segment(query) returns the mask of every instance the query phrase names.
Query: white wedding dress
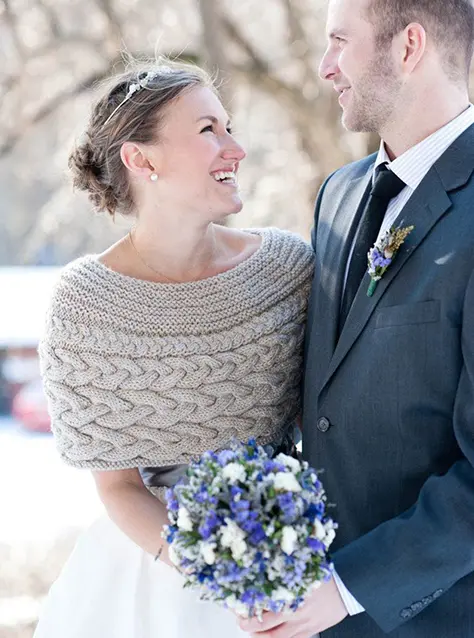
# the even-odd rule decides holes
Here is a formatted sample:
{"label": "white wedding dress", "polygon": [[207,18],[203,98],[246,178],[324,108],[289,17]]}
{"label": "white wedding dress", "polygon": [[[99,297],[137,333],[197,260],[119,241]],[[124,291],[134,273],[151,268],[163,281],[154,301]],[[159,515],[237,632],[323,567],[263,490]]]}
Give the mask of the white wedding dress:
{"label": "white wedding dress", "polygon": [[128,538],[110,519],[103,517],[96,522],[81,537],[58,579],[52,587],[43,607],[34,638],[248,638],[248,634],[240,630],[235,614],[213,603],[200,601],[196,593],[189,589],[183,589],[184,578],[174,569],[160,560],[156,561]]}

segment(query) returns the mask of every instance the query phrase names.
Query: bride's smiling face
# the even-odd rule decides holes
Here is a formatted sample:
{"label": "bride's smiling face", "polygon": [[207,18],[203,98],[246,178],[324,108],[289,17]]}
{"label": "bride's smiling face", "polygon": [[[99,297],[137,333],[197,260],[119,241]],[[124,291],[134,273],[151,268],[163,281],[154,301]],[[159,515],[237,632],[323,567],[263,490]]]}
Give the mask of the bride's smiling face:
{"label": "bride's smiling face", "polygon": [[245,152],[232,135],[229,118],[219,99],[208,87],[197,87],[185,92],[165,110],[163,119],[158,131],[158,143],[146,152],[150,160],[157,167],[158,179],[156,186],[156,194],[161,208],[198,215],[202,221],[216,221],[241,210],[242,206],[238,185],[238,173],[240,162],[245,158]]}
{"label": "bride's smiling face", "polygon": [[342,122],[348,130],[359,132],[372,132],[379,133],[392,116],[400,92],[401,82],[396,73],[390,49],[378,51],[375,26],[368,20],[368,10],[369,0],[330,0],[327,25],[328,46],[320,65],[320,77],[333,82],[334,88],[339,95],[339,102],[343,112]]}

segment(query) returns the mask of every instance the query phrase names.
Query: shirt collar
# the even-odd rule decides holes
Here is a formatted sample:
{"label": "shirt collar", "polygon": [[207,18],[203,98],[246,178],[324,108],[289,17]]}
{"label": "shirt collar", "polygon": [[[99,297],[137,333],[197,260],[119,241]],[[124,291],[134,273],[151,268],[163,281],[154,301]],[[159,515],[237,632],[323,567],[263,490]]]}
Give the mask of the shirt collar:
{"label": "shirt collar", "polygon": [[391,162],[382,139],[374,167],[373,179],[375,179],[376,170],[382,164],[386,163],[391,170],[411,189],[415,190],[433,165],[456,139],[474,123],[474,107],[471,103],[468,108],[453,120]]}

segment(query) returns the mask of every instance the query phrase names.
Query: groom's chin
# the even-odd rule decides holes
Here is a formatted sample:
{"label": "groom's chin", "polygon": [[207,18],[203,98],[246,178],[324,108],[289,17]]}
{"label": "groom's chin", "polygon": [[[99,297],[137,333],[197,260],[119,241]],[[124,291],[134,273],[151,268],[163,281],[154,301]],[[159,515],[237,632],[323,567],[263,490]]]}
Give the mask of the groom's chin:
{"label": "groom's chin", "polygon": [[373,132],[371,128],[365,123],[358,119],[353,117],[351,119],[350,113],[346,112],[343,112],[341,119],[342,126],[349,132],[360,133],[369,133]]}

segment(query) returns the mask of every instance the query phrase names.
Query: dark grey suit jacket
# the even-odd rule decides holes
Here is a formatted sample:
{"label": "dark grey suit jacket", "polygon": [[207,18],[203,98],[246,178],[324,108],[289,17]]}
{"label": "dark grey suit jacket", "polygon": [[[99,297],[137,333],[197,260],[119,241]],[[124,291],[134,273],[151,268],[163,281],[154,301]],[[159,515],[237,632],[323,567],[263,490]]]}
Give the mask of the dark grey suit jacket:
{"label": "dark grey suit jacket", "polygon": [[375,155],[338,170],[324,184],[317,200],[313,238],[316,267],[309,312],[305,353],[303,428],[303,456],[317,469],[325,469],[322,478],[340,528],[333,549],[334,564],[343,581],[367,612],[350,618],[323,634],[323,638],[378,638],[389,632],[396,638],[468,638],[474,636],[474,125],[459,137],[430,170],[398,218],[397,224],[416,226],[370,299],[366,294],[370,276],[364,278],[338,342],[337,327],[343,279],[358,210],[367,198]]}

